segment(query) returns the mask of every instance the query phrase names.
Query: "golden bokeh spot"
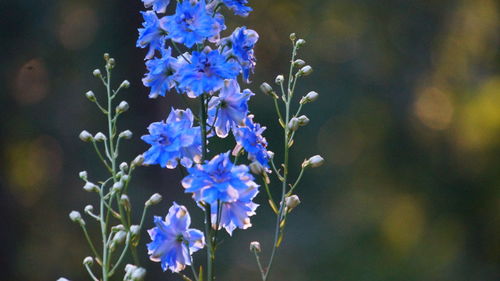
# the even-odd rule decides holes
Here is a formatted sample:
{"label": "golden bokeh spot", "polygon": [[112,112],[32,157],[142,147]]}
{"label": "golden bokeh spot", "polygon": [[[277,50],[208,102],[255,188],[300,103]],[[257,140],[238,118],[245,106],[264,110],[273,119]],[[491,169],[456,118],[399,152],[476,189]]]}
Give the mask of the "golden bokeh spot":
{"label": "golden bokeh spot", "polygon": [[417,94],[416,100],[413,106],[413,110],[419,121],[430,129],[437,130],[443,130],[449,128],[453,118],[454,108],[451,95],[446,92],[444,92],[435,87],[426,87],[419,91]]}
{"label": "golden bokeh spot", "polygon": [[45,98],[49,88],[49,79],[45,63],[41,59],[35,58],[37,59],[32,59],[23,64],[17,73],[17,76],[15,80],[15,90],[12,92],[15,100],[22,104],[32,104],[40,101]]}
{"label": "golden bokeh spot", "polygon": [[99,26],[98,19],[94,10],[81,4],[68,4],[61,9],[60,22],[58,25],[58,36],[61,43],[65,48],[72,50],[76,50],[84,48],[91,44],[95,36],[95,34]]}

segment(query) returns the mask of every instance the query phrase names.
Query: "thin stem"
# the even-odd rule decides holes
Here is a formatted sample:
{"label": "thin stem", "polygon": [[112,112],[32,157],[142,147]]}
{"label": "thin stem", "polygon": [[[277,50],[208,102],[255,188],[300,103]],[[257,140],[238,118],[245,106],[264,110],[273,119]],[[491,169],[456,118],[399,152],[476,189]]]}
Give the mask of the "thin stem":
{"label": "thin stem", "polygon": [[259,270],[261,274],[261,277],[264,281],[265,276],[265,272],[263,268],[261,263],[260,258],[256,250],[253,250],[253,251],[255,255],[256,259],[259,269]]}
{"label": "thin stem", "polygon": [[84,234],[91,249],[96,258],[96,259],[101,260],[101,258],[94,245],[89,235],[85,225],[82,224],[81,226],[83,230]]}
{"label": "thin stem", "polygon": [[297,179],[287,194],[287,196],[291,195],[294,190],[296,187],[300,182],[300,180],[301,180],[305,169],[303,168],[302,168]]}
{"label": "thin stem", "polygon": [[87,271],[91,277],[94,281],[99,281],[99,280],[94,274],[90,268],[88,264],[84,264],[85,267]]}
{"label": "thin stem", "polygon": [[121,263],[129,247],[130,243],[130,232],[127,233],[126,243],[124,249],[123,249],[121,254],[118,260],[115,264],[114,266],[109,273],[110,278],[114,273]]}

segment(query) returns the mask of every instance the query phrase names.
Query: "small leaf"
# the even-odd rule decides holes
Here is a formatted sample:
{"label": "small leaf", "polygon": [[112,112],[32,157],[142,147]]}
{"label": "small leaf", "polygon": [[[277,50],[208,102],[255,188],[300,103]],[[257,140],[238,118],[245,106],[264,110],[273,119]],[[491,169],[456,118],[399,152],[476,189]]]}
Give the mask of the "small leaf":
{"label": "small leaf", "polygon": [[270,205],[270,206],[275,213],[278,214],[278,210],[274,202],[270,199],[268,201]]}
{"label": "small leaf", "polygon": [[282,128],[286,128],[285,127],[284,121],[280,118],[278,119],[280,126],[281,124]]}
{"label": "small leaf", "polygon": [[292,138],[288,143],[288,144],[289,149],[292,145],[293,147],[294,141]]}
{"label": "small leaf", "polygon": [[198,281],[203,281],[203,268],[204,267],[200,266],[199,273]]}
{"label": "small leaf", "polygon": [[280,245],[283,239],[283,232],[281,232],[279,236],[278,240],[276,244],[276,248],[278,248]]}

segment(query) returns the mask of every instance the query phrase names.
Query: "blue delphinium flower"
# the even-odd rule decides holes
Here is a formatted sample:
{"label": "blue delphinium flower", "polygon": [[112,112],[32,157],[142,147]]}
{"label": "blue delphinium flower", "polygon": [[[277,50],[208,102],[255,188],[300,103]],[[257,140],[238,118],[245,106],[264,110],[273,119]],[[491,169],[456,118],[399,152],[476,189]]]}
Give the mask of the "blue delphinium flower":
{"label": "blue delphinium flower", "polygon": [[185,110],[174,110],[173,107],[166,121],[152,123],[148,128],[149,134],[141,137],[142,140],[151,145],[150,149],[144,153],[144,164],[158,164],[162,167],[166,167],[173,170],[177,165],[179,160],[184,167],[191,167],[194,162],[199,162],[201,157],[201,135],[199,127],[192,127],[193,121],[193,114],[189,109]]}
{"label": "blue delphinium flower", "polygon": [[174,202],[167,215],[164,221],[159,215],[154,217],[155,228],[148,230],[152,242],[147,244],[148,253],[152,261],[160,262],[163,270],[169,269],[173,272],[178,272],[183,270],[186,265],[191,265],[191,254],[203,248],[205,244],[203,233],[196,229],[190,229],[191,218],[185,206],[179,205]]}
{"label": "blue delphinium flower", "polygon": [[198,164],[188,170],[189,175],[182,180],[182,184],[186,192],[193,193],[193,196],[196,201],[203,201],[209,204],[217,204],[218,201],[223,202],[236,202],[240,196],[240,193],[250,188],[257,188],[258,186],[254,181],[253,177],[249,172],[249,168],[244,165],[234,165],[229,158],[229,152],[217,155],[210,161],[202,165]]}
{"label": "blue delphinium flower", "polygon": [[168,91],[176,85],[174,77],[175,77],[176,67],[178,64],[178,60],[171,56],[171,47],[167,48],[163,48],[161,52],[162,52],[162,57],[152,59],[146,62],[146,66],[149,72],[145,74],[147,75],[142,79],[144,85],[151,88],[149,96],[151,98],[155,98],[159,96],[165,96],[166,92]]}
{"label": "blue delphinium flower", "polygon": [[218,96],[214,97],[210,100],[208,112],[209,118],[208,123],[212,124],[215,119],[215,130],[217,135],[222,138],[226,137],[230,128],[239,125],[244,125],[244,121],[248,112],[248,107],[247,103],[250,97],[254,94],[249,89],[245,89],[241,93],[239,85],[236,80],[225,80],[222,88]]}
{"label": "blue delphinium flower", "polygon": [[253,9],[244,5],[248,4],[248,0],[222,0],[223,3],[229,8],[234,11],[235,14],[237,15],[246,17],[252,10]]}
{"label": "blue delphinium flower", "polygon": [[240,68],[238,63],[233,60],[226,60],[226,57],[220,54],[218,50],[211,50],[208,46],[201,52],[193,51],[191,59],[191,63],[187,64],[179,68],[177,80],[179,83],[178,88],[187,92],[188,96],[195,97],[205,93],[213,92],[219,90],[223,85],[223,81],[226,79],[234,79],[238,75]]}
{"label": "blue delphinium flower", "polygon": [[147,11],[145,12],[141,12],[144,18],[143,27],[138,29],[139,33],[139,37],[136,44],[137,47],[144,48],[149,45],[149,49],[145,59],[149,59],[153,57],[155,50],[161,50],[165,39],[165,31],[161,29],[160,25],[160,21],[157,16],[155,12],[151,11]]}
{"label": "blue delphinium flower", "polygon": [[267,148],[267,141],[262,135],[266,128],[267,127],[261,127],[260,124],[253,122],[253,115],[249,115],[245,122],[245,126],[241,126],[233,130],[233,133],[238,145],[242,147],[246,152],[247,150],[249,160],[253,161],[257,161],[263,166],[267,168],[269,167],[268,163],[269,159]]}
{"label": "blue delphinium flower", "polygon": [[219,211],[218,208],[218,204],[211,205],[212,222],[217,222],[217,212],[220,211],[220,217],[219,228],[225,228],[229,235],[232,235],[232,233],[235,228],[246,229],[252,226],[250,220],[250,216],[255,215],[255,210],[259,205],[252,202],[253,198],[257,195],[258,189],[253,187],[239,193],[239,197],[237,201],[231,202],[221,203]]}
{"label": "blue delphinium flower", "polygon": [[256,63],[256,59],[254,55],[254,48],[260,36],[254,30],[248,29],[245,27],[240,27],[235,29],[231,36],[222,39],[220,45],[222,45],[226,56],[235,57],[241,65],[243,77],[248,83],[250,74],[253,73]]}
{"label": "blue delphinium flower", "polygon": [[143,1],[145,7],[148,8],[152,7],[155,12],[160,13],[165,13],[166,11],[166,9],[170,2],[170,0],[142,0],[142,3]]}
{"label": "blue delphinium flower", "polygon": [[198,1],[186,1],[178,2],[175,14],[171,16],[166,17],[165,21],[162,21],[162,26],[168,33],[168,37],[177,43],[181,43],[190,48],[195,44],[202,43],[206,38],[215,37],[221,24],[207,12],[205,0],[200,0]]}

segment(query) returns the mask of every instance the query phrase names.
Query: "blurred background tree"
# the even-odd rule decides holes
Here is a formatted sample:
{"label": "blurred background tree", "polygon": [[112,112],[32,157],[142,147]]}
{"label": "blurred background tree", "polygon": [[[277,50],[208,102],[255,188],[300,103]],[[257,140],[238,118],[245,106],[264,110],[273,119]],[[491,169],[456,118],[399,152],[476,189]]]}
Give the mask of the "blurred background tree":
{"label": "blurred background tree", "polygon": [[[321,99],[305,111],[312,122],[300,131],[291,161],[297,165],[313,151],[325,156],[325,166],[308,172],[299,191],[303,204],[293,212],[272,280],[346,280],[500,280],[500,262],[500,3],[493,0],[378,0],[252,0],[254,11],[248,18],[228,17],[228,30],[242,24],[256,30],[261,36],[256,51],[258,66],[250,88],[257,93],[260,82],[274,80],[275,75],[286,71],[289,51],[288,33],[295,32],[309,43],[301,50],[302,58],[315,67],[315,75],[297,87],[303,91],[318,90]],[[79,228],[66,217],[71,209],[84,207],[91,195],[83,192],[77,174],[81,169],[98,165],[89,147],[79,142],[77,135],[85,127],[97,133],[102,123],[82,93],[98,86],[90,71],[102,64],[102,54],[109,51],[117,60],[116,82],[127,78],[132,84],[125,97],[131,105],[131,112],[123,119],[136,135],[135,141],[125,144],[131,157],[146,150],[147,146],[137,138],[146,132],[146,125],[166,117],[170,105],[183,105],[177,95],[171,95],[158,101],[149,100],[140,80],[145,71],[143,63],[144,51],[135,47],[142,6],[141,1],[53,0],[1,0],[0,5],[0,115],[0,211],[1,225],[0,274],[2,280],[54,280],[61,275],[77,281],[86,279],[80,258],[90,253]],[[258,280],[258,270],[248,248],[249,241],[259,239],[268,250],[273,225],[269,209],[262,195],[253,229],[235,232],[236,239],[226,240],[221,248],[218,280]],[[133,183],[134,197],[143,200],[153,192],[161,193],[166,201],[152,209],[152,214],[164,215],[172,200],[191,206],[192,216],[202,218],[179,184],[181,175],[175,171],[149,167],[139,169]],[[261,93],[250,104],[258,122],[269,125],[266,134],[272,150],[280,137],[272,106]],[[175,275],[162,273],[158,266],[147,261],[143,244],[143,255],[149,280],[177,280]]]}

